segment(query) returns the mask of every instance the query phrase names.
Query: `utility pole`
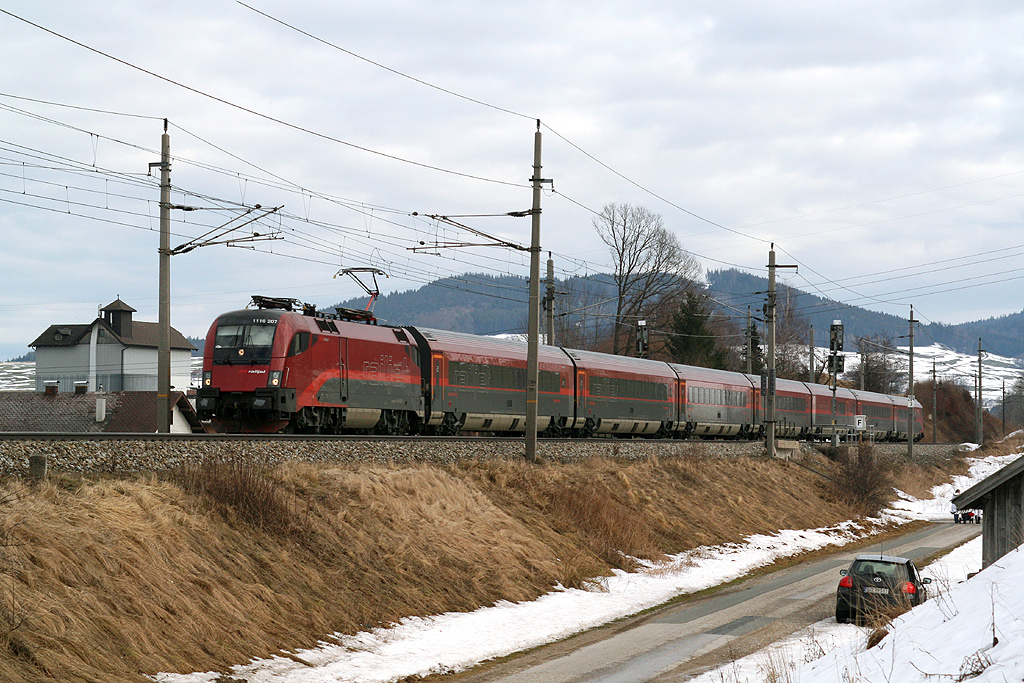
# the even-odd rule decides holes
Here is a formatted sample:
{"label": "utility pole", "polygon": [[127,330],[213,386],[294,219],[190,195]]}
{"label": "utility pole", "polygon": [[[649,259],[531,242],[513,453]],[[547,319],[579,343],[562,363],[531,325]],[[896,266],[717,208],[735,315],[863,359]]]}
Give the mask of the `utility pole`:
{"label": "utility pole", "polygon": [[814,383],[815,381],[815,354],[814,331],[813,325],[811,325],[809,329],[809,382]]}
{"label": "utility pole", "polygon": [[914,438],[916,434],[916,423],[914,407],[914,326],[916,321],[914,317],[912,305],[910,308],[909,331],[909,367],[908,390],[908,449],[907,453],[908,461],[912,463]]}
{"label": "utility pole", "polygon": [[860,360],[860,390],[864,391],[866,383],[867,357],[866,350],[862,347],[860,350],[861,359]]}
{"label": "utility pole", "polygon": [[748,304],[745,333],[746,343],[746,374],[752,374],[752,369],[753,337],[751,325],[750,307]]}
{"label": "utility pole", "polygon": [[527,376],[526,396],[525,457],[528,462],[537,462],[538,383],[539,371],[539,327],[540,251],[541,183],[552,181],[541,177],[541,141],[540,120],[538,119],[535,135],[533,173],[532,179],[533,199],[531,212],[532,224],[530,254],[530,275],[529,290]]}
{"label": "utility pole", "polygon": [[768,269],[769,273],[768,294],[768,301],[765,307],[765,324],[768,340],[767,379],[763,399],[765,407],[766,442],[767,456],[774,459],[776,450],[775,435],[775,391],[776,385],[775,344],[776,297],[775,272],[777,268],[796,268],[796,265],[777,265],[773,242],[769,252]]}
{"label": "utility pole", "polygon": [[766,445],[768,458],[772,460],[775,456],[775,358],[775,312],[776,304],[775,281],[776,258],[773,243],[769,253],[768,269],[769,273],[768,298],[767,308],[765,312],[765,322],[768,348],[767,371],[767,381],[762,399],[765,407]]}
{"label": "utility pole", "polygon": [[932,413],[933,431],[933,443],[937,443],[937,377],[936,362],[933,358],[933,409]]}
{"label": "utility pole", "polygon": [[977,438],[979,446],[983,445],[983,418],[982,399],[983,395],[982,382],[982,360],[983,354],[982,343],[982,339],[979,337],[978,352],[978,375],[977,390],[976,413],[976,428]]}
{"label": "utility pole", "polygon": [[198,207],[171,204],[170,161],[170,143],[168,131],[168,120],[164,118],[164,128],[161,144],[161,161],[149,163],[149,169],[159,168],[161,173],[159,228],[159,276],[158,295],[159,309],[158,326],[159,330],[157,374],[157,433],[166,433],[170,432],[171,416],[170,389],[171,370],[170,279],[170,256],[186,253],[200,247],[218,244],[231,245],[239,243],[280,239],[279,235],[254,232],[251,237],[227,238],[228,233],[277,211],[282,207],[264,209],[258,204],[247,210],[239,219],[257,211],[257,214],[240,225],[231,225],[238,219],[234,218],[202,235],[174,248],[170,247],[170,210],[195,211]]}
{"label": "utility pole", "polygon": [[550,250],[547,262],[547,286],[545,304],[546,311],[547,335],[547,345],[554,345],[554,301],[555,295],[553,259]]}
{"label": "utility pole", "polygon": [[1004,436],[1006,432],[1005,421],[1005,411],[1006,407],[1005,396],[1005,380],[1003,378],[1002,383],[1001,410],[1002,426],[1001,431]]}
{"label": "utility pole", "polygon": [[167,119],[164,119],[164,128],[161,144],[161,160],[159,164],[161,174],[159,226],[160,230],[159,247],[159,331],[157,375],[157,433],[169,433],[171,420],[170,390],[170,226],[170,144]]}

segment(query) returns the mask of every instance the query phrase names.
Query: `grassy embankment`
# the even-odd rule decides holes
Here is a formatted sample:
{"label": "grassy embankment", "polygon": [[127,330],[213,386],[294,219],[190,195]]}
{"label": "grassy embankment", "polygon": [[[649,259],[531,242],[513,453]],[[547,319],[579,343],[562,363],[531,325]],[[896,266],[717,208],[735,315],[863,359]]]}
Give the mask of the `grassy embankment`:
{"label": "grassy embankment", "polygon": [[[501,600],[529,600],[557,585],[580,586],[614,568],[633,569],[633,558],[654,558],[702,545],[742,540],[747,534],[830,525],[856,516],[863,504],[803,466],[777,460],[707,457],[698,444],[690,456],[640,462],[599,461],[531,466],[521,462],[470,462],[457,466],[318,466],[294,463],[269,470],[219,463],[162,478],[100,479],[57,476],[33,486],[13,479],[0,485],[0,682],[139,681],[158,671],[221,670],[254,657],[310,646],[333,633],[350,633],[415,615],[472,609]],[[899,487],[919,496],[948,475],[936,468],[903,470]],[[823,458],[808,464],[834,478],[841,469]]]}

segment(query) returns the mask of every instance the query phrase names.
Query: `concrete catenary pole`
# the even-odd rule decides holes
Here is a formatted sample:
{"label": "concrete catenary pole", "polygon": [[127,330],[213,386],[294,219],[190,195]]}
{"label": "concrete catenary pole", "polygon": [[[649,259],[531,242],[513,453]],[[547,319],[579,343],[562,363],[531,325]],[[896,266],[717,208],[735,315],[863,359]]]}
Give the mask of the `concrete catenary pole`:
{"label": "concrete catenary pole", "polygon": [[160,229],[159,248],[159,331],[157,373],[157,432],[167,434],[170,430],[170,364],[170,186],[170,143],[168,131],[168,123],[165,118],[161,147],[161,160],[159,164],[161,173],[160,206],[159,225]]}
{"label": "concrete catenary pole", "polygon": [[977,443],[983,446],[983,413],[982,402],[983,398],[982,363],[983,354],[982,343],[982,339],[979,337],[978,350],[978,377],[977,390],[976,413],[976,423]]}
{"label": "concrete catenary pole", "polygon": [[540,120],[537,120],[537,128],[535,135],[533,174],[531,179],[533,191],[531,244],[530,251],[530,273],[528,307],[528,351],[527,364],[525,458],[528,462],[537,462],[537,436],[538,416],[539,338],[540,239],[541,193],[541,141]]}
{"label": "concrete catenary pole", "polygon": [[546,340],[547,345],[554,345],[554,301],[555,297],[554,274],[554,267],[551,252],[549,252],[549,257],[547,261],[546,304],[546,325],[547,329]]}
{"label": "concrete catenary pole", "polygon": [[914,439],[916,432],[916,424],[914,406],[914,326],[915,322],[912,305],[910,308],[909,331],[909,356],[908,391],[908,462],[912,462]]}
{"label": "concrete catenary pole", "polygon": [[937,443],[937,374],[936,361],[933,359],[933,394],[932,398],[933,408],[932,414],[933,430],[933,443]]}
{"label": "concrete catenary pole", "polygon": [[813,383],[816,381],[815,364],[815,353],[814,328],[812,324],[809,328],[809,361],[808,365],[809,371],[809,382]]}
{"label": "concrete catenary pole", "polygon": [[768,269],[769,273],[768,292],[768,304],[766,308],[765,322],[768,348],[767,369],[768,377],[766,390],[762,398],[765,407],[766,446],[768,458],[774,458],[775,454],[775,353],[775,318],[776,298],[775,281],[776,257],[773,243],[769,253]]}
{"label": "concrete catenary pole", "polygon": [[748,304],[745,333],[746,343],[746,374],[752,374],[753,337],[751,323],[750,307]]}

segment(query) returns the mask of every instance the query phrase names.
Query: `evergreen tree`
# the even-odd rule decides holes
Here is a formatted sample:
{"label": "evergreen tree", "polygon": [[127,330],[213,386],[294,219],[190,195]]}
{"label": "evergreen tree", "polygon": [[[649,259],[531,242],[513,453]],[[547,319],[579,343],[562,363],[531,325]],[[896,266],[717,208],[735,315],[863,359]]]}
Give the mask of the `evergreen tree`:
{"label": "evergreen tree", "polygon": [[741,371],[746,372],[746,364],[749,347],[751,350],[750,357],[751,374],[759,375],[765,372],[766,366],[763,346],[757,324],[751,323],[749,334],[750,334],[750,345],[748,348],[745,337],[741,353],[742,366]]}
{"label": "evergreen tree", "polygon": [[718,345],[716,336],[710,326],[710,312],[705,295],[688,289],[681,298],[679,307],[672,316],[671,333],[668,343],[668,350],[672,361],[689,365],[725,369],[728,355]]}

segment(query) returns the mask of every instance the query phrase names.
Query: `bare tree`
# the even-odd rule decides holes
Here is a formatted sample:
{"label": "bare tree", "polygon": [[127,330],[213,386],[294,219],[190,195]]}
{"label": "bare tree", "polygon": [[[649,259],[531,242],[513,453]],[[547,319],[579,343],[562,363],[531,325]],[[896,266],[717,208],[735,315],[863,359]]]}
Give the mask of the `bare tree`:
{"label": "bare tree", "polygon": [[[675,235],[665,228],[661,217],[642,206],[610,203],[604,206],[600,215],[593,220],[593,225],[601,239],[609,248],[613,259],[615,291],[614,330],[612,352],[618,354],[631,348],[627,342],[633,327],[631,323],[638,318],[657,311],[659,305],[677,297],[702,275],[701,268],[695,257],[683,249]],[[662,312],[673,307],[660,306]]]}
{"label": "bare tree", "polygon": [[776,347],[776,372],[778,377],[787,379],[802,380],[808,376],[809,371],[808,367],[807,344],[810,325],[806,318],[798,313],[798,293],[790,287],[782,287],[777,300]]}
{"label": "bare tree", "polygon": [[859,387],[869,391],[891,394],[900,392],[905,388],[907,379],[905,372],[906,363],[901,353],[896,348],[893,338],[884,334],[859,336],[856,341],[862,360],[850,374]]}
{"label": "bare tree", "polygon": [[610,335],[611,326],[608,315],[614,301],[609,296],[609,283],[603,279],[607,277],[575,277],[566,279],[560,286],[555,302],[555,337],[560,346],[586,350],[596,350]]}

